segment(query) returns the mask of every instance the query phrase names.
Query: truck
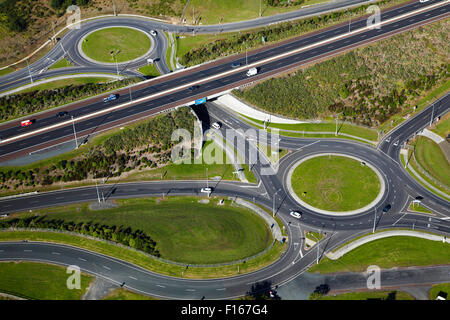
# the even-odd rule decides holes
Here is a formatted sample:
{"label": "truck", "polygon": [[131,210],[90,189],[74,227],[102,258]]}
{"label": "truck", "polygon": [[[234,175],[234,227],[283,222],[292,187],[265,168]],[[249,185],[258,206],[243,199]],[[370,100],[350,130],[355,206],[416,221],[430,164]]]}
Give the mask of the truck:
{"label": "truck", "polygon": [[246,74],[247,76],[248,77],[256,75],[258,72],[257,68],[256,67],[252,67],[254,68],[249,69]]}

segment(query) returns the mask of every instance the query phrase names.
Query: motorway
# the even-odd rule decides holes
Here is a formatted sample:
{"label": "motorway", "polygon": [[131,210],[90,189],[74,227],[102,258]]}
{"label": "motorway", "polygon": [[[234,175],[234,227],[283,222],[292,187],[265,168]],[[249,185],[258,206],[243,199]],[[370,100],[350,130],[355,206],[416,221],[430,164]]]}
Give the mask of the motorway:
{"label": "motorway", "polygon": [[[259,184],[225,181],[217,181],[210,184],[214,189],[213,195],[243,198],[257,203],[271,210],[274,202],[276,214],[287,227],[288,248],[285,254],[273,264],[252,273],[223,279],[191,280],[159,275],[123,261],[74,247],[44,243],[18,242],[0,244],[0,260],[38,260],[64,265],[74,264],[80,266],[82,270],[118,284],[124,283],[127,288],[157,297],[179,299],[222,299],[240,297],[256,283],[266,281],[272,286],[282,285],[297,277],[326,252],[359,235],[386,228],[413,228],[450,236],[450,203],[430,192],[409,176],[399,161],[400,146],[429,124],[430,120],[448,112],[450,105],[450,95],[448,94],[435,103],[387,134],[376,148],[356,142],[342,139],[307,139],[280,136],[279,146],[292,151],[280,160],[278,170],[270,174],[262,174],[272,168],[265,157],[256,149],[252,135],[242,135],[244,144],[228,140],[247,161],[255,150],[258,154],[257,161],[251,166]],[[331,152],[355,156],[377,168],[382,173],[386,189],[379,203],[373,208],[352,216],[327,216],[300,206],[289,193],[286,186],[287,172],[299,160],[307,156]],[[75,123],[81,136],[94,133],[103,126],[117,125],[140,117],[147,112],[173,105],[177,105],[238,86],[249,81],[245,75],[245,69],[230,72],[230,62],[235,58],[191,69],[151,81],[136,88],[132,93],[133,101],[154,94],[153,98]],[[433,9],[384,25],[379,29],[359,32],[291,54],[286,57],[258,64],[260,71],[258,77],[263,78],[306,62],[384,37],[397,31],[447,16],[450,7],[448,3]],[[101,192],[109,199],[166,195],[199,195],[200,188],[205,187],[206,181],[159,181],[149,182],[108,184],[99,186]],[[97,201],[97,190],[92,186],[0,199],[0,212],[7,213],[82,202]],[[71,138],[72,128],[72,124],[0,144],[0,159],[18,155],[45,144]],[[248,131],[251,127],[234,114],[211,102],[193,108],[201,120],[205,132],[213,122],[219,121],[224,124],[216,133],[227,139],[225,129]],[[337,27],[249,54],[248,59],[251,64],[295,48],[301,48],[348,32],[348,26]],[[73,106],[69,113],[78,118],[106,108],[100,97]],[[304,227],[325,232],[329,235],[308,251],[304,250]],[[421,201],[435,212],[434,216],[406,212],[409,202],[419,195],[425,198]],[[55,111],[40,114],[32,130],[58,124],[54,116]],[[28,132],[8,123],[0,126],[1,138],[10,138]],[[415,9],[423,4],[411,3],[399,8],[385,12],[382,21]],[[197,91],[190,92],[180,86],[189,87],[194,80],[201,83]],[[293,209],[303,211],[301,220],[294,219],[288,214]],[[108,106],[125,103],[129,100],[125,90],[118,100]],[[351,24],[352,31],[365,25],[365,19]],[[384,215],[381,210],[388,203],[393,208]],[[227,75],[205,81],[205,79],[228,71]],[[245,64],[245,58],[241,57],[237,60]],[[176,88],[170,93],[165,92],[170,88]]]}
{"label": "motorway", "polygon": [[[156,48],[152,53],[141,57],[131,63],[119,63],[119,73],[128,76],[143,76],[136,69],[147,64],[147,58],[155,58],[155,65],[161,74],[166,74],[170,72],[165,58],[168,45],[167,38],[163,35],[162,31],[177,33],[207,34],[245,30],[282,22],[313,16],[337,10],[353,7],[370,2],[366,0],[341,0],[304,8],[287,13],[240,22],[200,26],[178,25],[155,20],[150,18],[129,16],[105,17],[83,22],[80,29],[69,30],[46,55],[26,68],[17,71],[0,77],[0,92],[6,91],[25,84],[42,79],[62,75],[78,73],[117,73],[116,66],[88,61],[81,55],[78,49],[80,42],[85,35],[91,32],[104,27],[122,26],[136,28],[148,34],[149,30],[157,30],[157,35],[153,39]],[[49,70],[49,66],[64,57],[71,61],[74,67],[57,70]]]}
{"label": "motorway", "polygon": [[[424,5],[442,4],[436,8],[407,17],[382,26],[380,29],[357,31],[366,25],[366,19],[354,21],[349,28],[355,33],[348,35],[349,25],[334,27],[322,32],[307,36],[249,54],[247,59],[243,57],[233,59],[229,58],[155,79],[133,87],[134,90],[121,90],[119,99],[105,105],[102,101],[103,97],[97,97],[70,106],[66,108],[74,118],[79,137],[90,135],[103,130],[176,106],[191,103],[196,99],[233,89],[249,82],[264,78],[351,48],[368,43],[421,24],[449,16],[450,6],[448,2],[436,1],[423,4],[417,2],[384,12],[381,17],[382,22],[418,9]],[[72,139],[73,129],[71,121],[63,121],[55,118],[55,110],[42,113],[35,117],[36,123],[29,127],[23,128],[18,125],[18,120],[0,125],[0,161],[6,160]],[[249,79],[246,75],[246,59],[248,64],[258,66],[259,74]],[[233,70],[230,65],[233,60],[240,62],[242,66]],[[187,90],[193,83],[199,86],[195,91]],[[43,129],[54,126],[42,133],[33,134],[38,129]],[[134,102],[128,104],[131,96]],[[326,41],[338,37],[338,39]]]}

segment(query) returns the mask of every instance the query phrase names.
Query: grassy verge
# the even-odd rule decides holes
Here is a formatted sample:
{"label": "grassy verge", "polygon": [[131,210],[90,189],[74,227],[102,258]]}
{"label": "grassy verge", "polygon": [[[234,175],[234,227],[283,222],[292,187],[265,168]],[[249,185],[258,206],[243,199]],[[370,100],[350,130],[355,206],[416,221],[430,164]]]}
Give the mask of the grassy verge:
{"label": "grassy verge", "polygon": [[[157,249],[163,258],[173,261],[190,264],[210,264],[234,261],[255,255],[268,247],[272,242],[271,232],[267,224],[249,209],[233,206],[230,200],[225,200],[223,205],[218,205],[219,198],[209,198],[209,203],[198,203],[203,198],[191,197],[165,197],[164,199],[148,198],[117,200],[119,206],[115,208],[102,210],[90,210],[88,203],[36,210],[31,214],[40,216],[47,220],[55,219],[67,222],[82,223],[97,223],[101,225],[129,227],[133,230],[141,230],[155,241]],[[25,212],[11,215],[11,218],[18,217],[28,217],[31,213]]]}
{"label": "grassy verge", "polygon": [[54,265],[31,262],[0,262],[0,292],[8,293],[20,297],[27,299],[56,300],[80,300],[86,289],[93,278],[84,274],[81,275],[81,288],[71,290],[67,288],[66,282],[69,276],[66,272],[66,268]]}
{"label": "grassy verge", "polygon": [[16,93],[21,93],[30,92],[38,90],[50,90],[60,88],[65,86],[74,85],[81,85],[91,83],[100,83],[105,82],[114,81],[114,79],[105,77],[80,77],[78,78],[74,76],[73,78],[60,80],[56,80],[49,82],[44,83],[31,87],[24,89]]}
{"label": "grassy verge", "polygon": [[412,296],[405,292],[401,291],[389,291],[377,290],[375,291],[370,291],[354,292],[332,295],[325,295],[317,296],[311,295],[308,300],[416,300]]}
{"label": "grassy verge", "polygon": [[139,70],[138,71],[142,73],[144,76],[152,78],[155,77],[159,76],[160,74],[155,65],[153,64],[149,64],[149,65],[139,68]]}
{"label": "grassy verge", "polygon": [[[357,209],[365,206],[375,199],[380,190],[380,183],[376,174],[371,168],[364,166],[358,161],[346,157],[334,156],[323,156],[308,160],[300,164],[294,171],[292,177],[292,187],[295,193],[304,201],[317,208],[334,211],[348,211]],[[357,181],[353,177],[358,177]]]}
{"label": "grassy verge", "polygon": [[432,131],[440,136],[445,139],[450,135],[450,114],[448,114],[441,118],[437,125],[433,125],[432,129],[430,130]]}
{"label": "grassy verge", "polygon": [[49,69],[53,69],[69,67],[73,66],[73,64],[71,62],[64,58],[61,59],[51,66],[50,65]]}
{"label": "grassy verge", "polygon": [[[174,71],[170,62],[171,55],[172,49],[172,44],[170,40],[170,38],[167,32],[164,32],[164,34],[168,42],[168,47],[166,53],[166,63],[170,71]],[[176,51],[175,54],[176,56]]]}
{"label": "grassy verge", "polygon": [[71,245],[107,255],[130,262],[146,269],[165,275],[195,279],[218,278],[227,277],[250,272],[260,269],[276,261],[287,248],[286,244],[282,245],[278,242],[266,253],[256,258],[243,263],[230,266],[219,267],[197,268],[192,267],[187,269],[183,267],[165,263],[155,259],[150,258],[141,252],[139,252],[98,241],[87,239],[80,237],[65,234],[44,232],[20,232],[0,232],[0,241],[18,241],[22,240],[51,242]]}
{"label": "grassy verge", "polygon": [[116,54],[117,63],[118,62],[123,62],[135,59],[145,54],[150,49],[151,41],[147,35],[140,31],[131,28],[115,27],[110,27],[112,28],[101,29],[90,34],[85,38],[82,44],[82,49],[85,54],[92,59],[102,62],[113,63],[116,61],[113,55]]}
{"label": "grassy verge", "polygon": [[156,300],[158,299],[152,297],[137,293],[121,288],[113,291],[103,298],[103,300]]}
{"label": "grassy verge", "polygon": [[435,241],[418,238],[401,236],[394,236],[373,241],[356,248],[337,260],[332,260],[326,257],[320,261],[320,263],[311,267],[308,272],[330,273],[337,272],[356,272],[365,271],[369,265],[376,265],[383,268],[419,266],[425,266],[441,264],[448,264],[450,261],[450,255],[449,244]]}
{"label": "grassy verge", "polygon": [[446,294],[447,296],[443,298],[446,298],[448,301],[450,297],[450,283],[445,283],[441,284],[435,285],[430,289],[429,294],[429,299],[434,301],[439,294],[442,296]]}
{"label": "grassy verge", "polygon": [[442,185],[446,186],[450,180],[450,165],[440,147],[432,140],[426,137],[420,136],[416,138],[414,152],[416,160],[421,167],[435,179],[441,183]]}
{"label": "grassy verge", "polygon": [[325,236],[321,233],[310,231],[309,231],[305,233],[305,237],[311,240],[316,242],[321,240],[321,239]]}
{"label": "grassy verge", "polygon": [[409,211],[411,211],[430,214],[433,213],[428,209],[419,204],[417,205],[415,205],[411,203],[409,207],[408,208]]}
{"label": "grassy verge", "polygon": [[15,69],[11,67],[6,67],[8,68],[1,69],[0,72],[0,76],[3,76],[7,74],[11,73],[15,71]]}

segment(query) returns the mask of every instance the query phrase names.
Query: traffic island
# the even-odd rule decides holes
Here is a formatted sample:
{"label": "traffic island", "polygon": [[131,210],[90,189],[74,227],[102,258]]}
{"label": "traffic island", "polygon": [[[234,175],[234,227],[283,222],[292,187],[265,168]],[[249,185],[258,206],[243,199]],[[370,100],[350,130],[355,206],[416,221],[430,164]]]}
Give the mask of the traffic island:
{"label": "traffic island", "polygon": [[380,172],[371,164],[356,157],[340,154],[328,153],[309,156],[300,160],[292,166],[288,173],[286,182],[288,190],[294,199],[304,207],[319,213],[331,215],[350,215],[363,212],[375,206],[382,198],[385,192],[385,182]]}

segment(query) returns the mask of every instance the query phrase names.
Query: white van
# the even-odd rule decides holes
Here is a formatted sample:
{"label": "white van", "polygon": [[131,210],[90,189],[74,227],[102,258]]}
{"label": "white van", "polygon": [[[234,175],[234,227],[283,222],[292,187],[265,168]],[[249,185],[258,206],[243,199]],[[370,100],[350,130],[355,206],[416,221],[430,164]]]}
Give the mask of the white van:
{"label": "white van", "polygon": [[249,69],[246,74],[247,76],[248,77],[256,75],[258,72],[257,68],[256,67],[252,67],[254,68]]}

